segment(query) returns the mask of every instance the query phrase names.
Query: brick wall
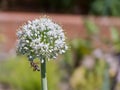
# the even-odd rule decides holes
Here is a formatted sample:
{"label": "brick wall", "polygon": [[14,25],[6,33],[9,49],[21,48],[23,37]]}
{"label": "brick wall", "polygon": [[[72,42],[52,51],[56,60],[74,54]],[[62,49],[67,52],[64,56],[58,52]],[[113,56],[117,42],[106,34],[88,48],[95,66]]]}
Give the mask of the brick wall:
{"label": "brick wall", "polygon": [[91,16],[87,17],[89,16],[72,15],[55,14],[47,14],[31,13],[23,13],[7,12],[0,12],[0,33],[4,34],[6,38],[6,42],[4,42],[3,47],[4,51],[9,51],[10,49],[15,47],[16,36],[15,32],[16,33],[17,28],[28,20],[32,20],[33,19],[41,16],[46,15],[50,16],[54,21],[62,25],[65,31],[68,38],[69,39],[77,38],[81,37],[85,37],[85,30],[84,23],[84,19],[88,18],[94,22],[98,25],[100,29],[102,34],[101,35],[109,37],[109,29],[111,26],[115,26],[119,28],[120,28],[120,20],[119,18],[111,17],[95,17]]}

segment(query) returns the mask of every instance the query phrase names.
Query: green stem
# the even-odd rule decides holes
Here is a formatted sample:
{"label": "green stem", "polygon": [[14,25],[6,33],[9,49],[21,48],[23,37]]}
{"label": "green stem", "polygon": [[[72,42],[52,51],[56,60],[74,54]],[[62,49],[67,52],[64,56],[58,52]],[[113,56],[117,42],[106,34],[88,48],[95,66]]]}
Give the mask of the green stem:
{"label": "green stem", "polygon": [[109,68],[108,64],[106,63],[105,69],[104,72],[104,78],[102,90],[110,90],[110,79],[108,70]]}
{"label": "green stem", "polygon": [[48,90],[47,87],[47,82],[46,69],[46,60],[43,61],[45,62],[41,62],[41,84],[42,90]]}

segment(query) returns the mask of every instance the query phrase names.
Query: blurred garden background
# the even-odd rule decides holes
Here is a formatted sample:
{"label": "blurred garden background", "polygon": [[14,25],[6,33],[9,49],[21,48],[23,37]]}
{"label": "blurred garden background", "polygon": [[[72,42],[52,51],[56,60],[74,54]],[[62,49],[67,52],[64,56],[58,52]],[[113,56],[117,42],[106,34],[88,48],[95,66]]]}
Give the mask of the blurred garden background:
{"label": "blurred garden background", "polygon": [[67,37],[67,42],[69,46],[69,50],[65,54],[60,56],[55,60],[48,62],[47,68],[48,86],[49,90],[120,90],[120,17],[120,0],[0,0],[0,90],[40,90],[40,73],[36,71],[33,71],[26,57],[22,56],[17,56],[15,51],[16,45],[16,39],[17,41],[16,34],[17,28],[28,20],[32,20],[41,16],[46,15],[53,19],[53,20],[61,25],[64,29],[65,33]]}

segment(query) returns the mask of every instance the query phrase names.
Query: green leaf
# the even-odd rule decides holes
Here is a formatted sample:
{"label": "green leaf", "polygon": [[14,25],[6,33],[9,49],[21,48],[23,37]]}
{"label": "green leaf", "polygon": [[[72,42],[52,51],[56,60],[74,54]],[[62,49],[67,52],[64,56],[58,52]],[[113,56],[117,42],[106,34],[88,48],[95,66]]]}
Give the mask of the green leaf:
{"label": "green leaf", "polygon": [[111,36],[112,40],[114,43],[119,42],[119,34],[118,30],[114,27],[112,27],[111,30]]}
{"label": "green leaf", "polygon": [[95,24],[94,22],[93,24],[93,22],[89,20],[85,20],[85,26],[88,34],[98,34],[99,33],[99,29],[98,28]]}

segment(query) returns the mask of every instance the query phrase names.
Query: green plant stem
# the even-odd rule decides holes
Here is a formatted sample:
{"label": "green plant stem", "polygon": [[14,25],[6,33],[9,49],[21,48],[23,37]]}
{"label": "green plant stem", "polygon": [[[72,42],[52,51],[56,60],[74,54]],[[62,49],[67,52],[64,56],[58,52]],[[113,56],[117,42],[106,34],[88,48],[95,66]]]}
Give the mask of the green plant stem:
{"label": "green plant stem", "polygon": [[45,62],[41,62],[41,87],[42,89],[40,90],[48,90],[47,87],[47,82],[46,69],[46,60],[43,61]]}
{"label": "green plant stem", "polygon": [[109,72],[108,71],[109,67],[107,63],[106,64],[104,74],[104,80],[102,90],[110,90],[110,83]]}

